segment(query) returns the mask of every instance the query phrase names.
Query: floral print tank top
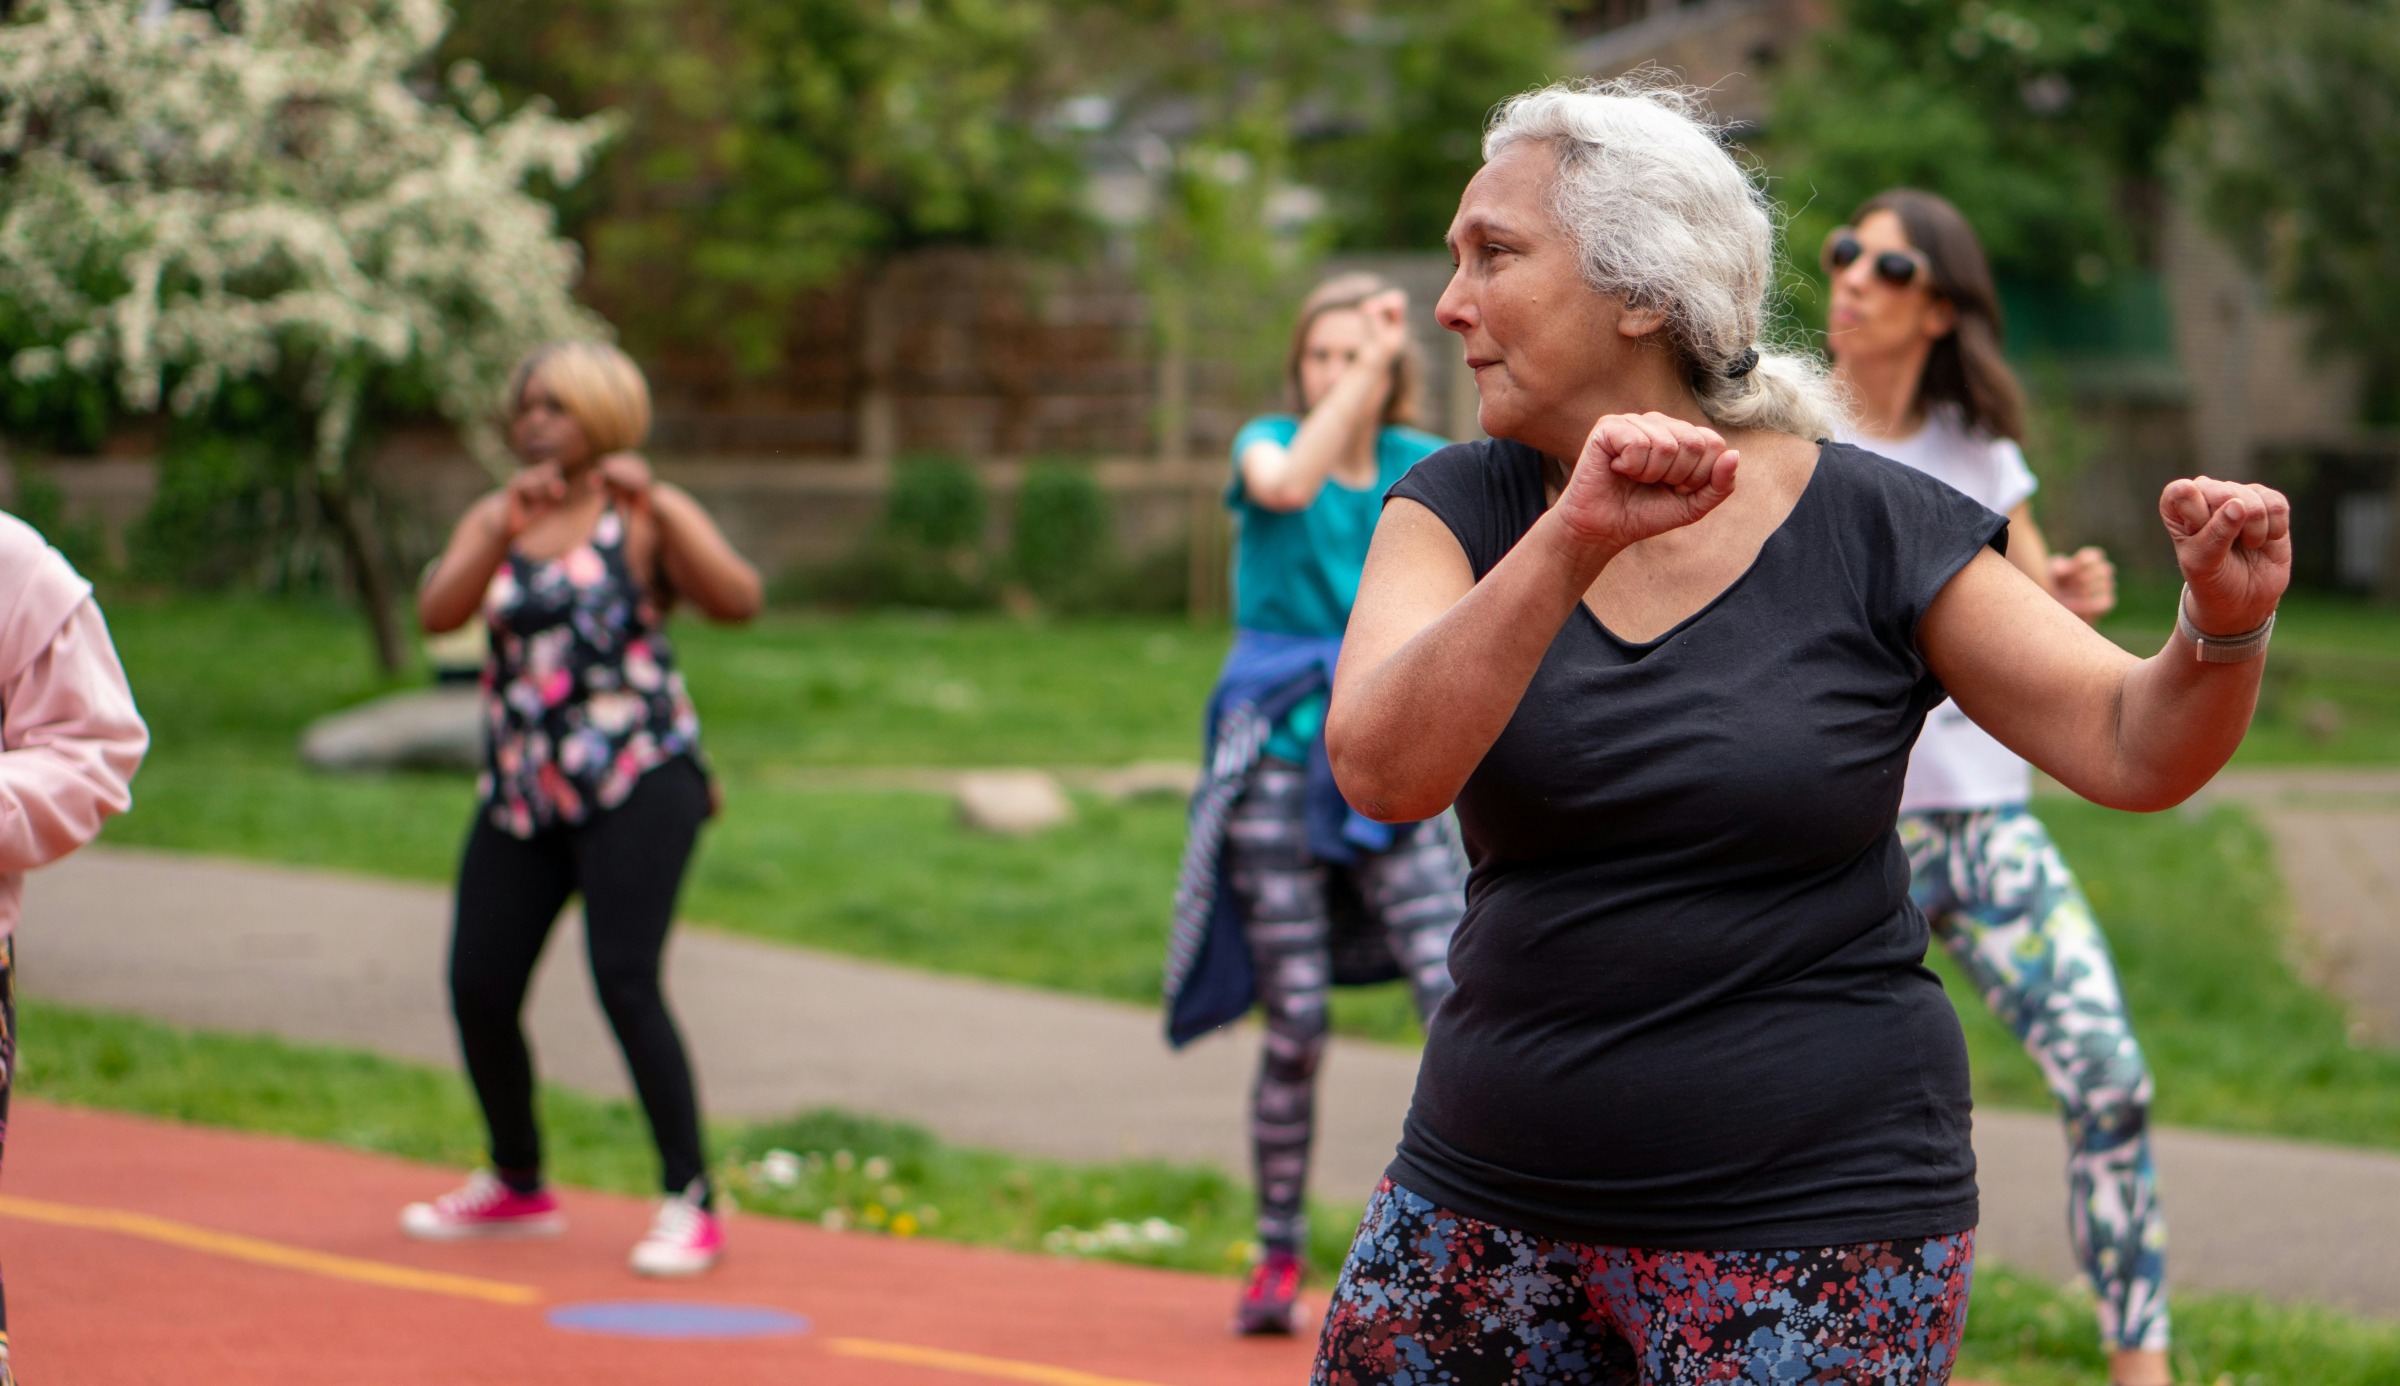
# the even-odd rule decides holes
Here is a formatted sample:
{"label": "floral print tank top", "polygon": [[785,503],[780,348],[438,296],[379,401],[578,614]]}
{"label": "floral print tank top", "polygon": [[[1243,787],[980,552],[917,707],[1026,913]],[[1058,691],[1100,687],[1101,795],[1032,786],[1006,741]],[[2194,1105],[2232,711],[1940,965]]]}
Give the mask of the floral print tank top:
{"label": "floral print tank top", "polygon": [[487,754],[478,789],[493,826],[522,839],[557,826],[578,824],[625,801],[644,773],[681,755],[699,755],[699,723],[654,606],[634,578],[626,555],[624,518],[613,505],[603,512],[589,539],[555,559],[536,560],[512,551],[487,590],[484,607],[491,647],[482,682]]}

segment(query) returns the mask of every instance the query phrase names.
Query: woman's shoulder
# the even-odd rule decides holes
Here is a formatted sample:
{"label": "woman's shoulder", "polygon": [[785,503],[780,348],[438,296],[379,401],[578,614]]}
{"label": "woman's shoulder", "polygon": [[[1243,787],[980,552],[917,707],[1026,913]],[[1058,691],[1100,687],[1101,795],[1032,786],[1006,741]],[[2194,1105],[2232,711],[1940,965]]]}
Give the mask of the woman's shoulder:
{"label": "woman's shoulder", "polygon": [[1825,442],[1811,484],[1824,541],[1847,555],[1845,562],[1898,581],[1901,587],[1915,591],[1937,576],[1943,580],[1986,544],[2005,552],[2007,520],[1959,490],[1926,473],[1853,444]]}
{"label": "woman's shoulder", "polygon": [[1388,497],[1414,501],[1428,508],[1452,530],[1479,575],[1495,564],[1540,515],[1544,501],[1540,454],[1523,445],[1499,438],[1445,445],[1416,463],[1388,492]]}
{"label": "woman's shoulder", "polygon": [[1251,445],[1260,442],[1269,442],[1281,446],[1287,446],[1297,434],[1301,421],[1298,416],[1286,413],[1269,413],[1256,416],[1245,422],[1234,436],[1231,451],[1236,462]]}
{"label": "woman's shoulder", "polygon": [[1827,440],[1821,446],[1818,469],[1829,481],[1829,490],[1848,504],[1886,509],[1927,504],[1946,505],[1954,501],[1979,509],[1983,508],[1950,485],[1927,472],[1872,450],[1869,445]]}
{"label": "woman's shoulder", "polygon": [[1537,496],[1540,488],[1540,456],[1531,449],[1504,439],[1483,438],[1465,442],[1441,443],[1414,464],[1392,494],[1430,491],[1446,499],[1497,499],[1522,492],[1529,481]]}

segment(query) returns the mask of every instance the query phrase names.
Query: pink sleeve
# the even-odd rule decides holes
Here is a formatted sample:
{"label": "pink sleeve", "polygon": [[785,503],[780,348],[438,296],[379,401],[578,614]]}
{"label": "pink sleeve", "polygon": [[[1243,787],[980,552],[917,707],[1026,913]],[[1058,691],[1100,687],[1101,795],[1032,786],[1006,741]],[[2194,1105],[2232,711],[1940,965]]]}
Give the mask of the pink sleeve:
{"label": "pink sleeve", "polygon": [[63,857],[96,836],[105,819],[130,807],[130,782],[146,750],[148,735],[96,604],[83,599],[49,643],[0,692],[0,872],[21,872]]}

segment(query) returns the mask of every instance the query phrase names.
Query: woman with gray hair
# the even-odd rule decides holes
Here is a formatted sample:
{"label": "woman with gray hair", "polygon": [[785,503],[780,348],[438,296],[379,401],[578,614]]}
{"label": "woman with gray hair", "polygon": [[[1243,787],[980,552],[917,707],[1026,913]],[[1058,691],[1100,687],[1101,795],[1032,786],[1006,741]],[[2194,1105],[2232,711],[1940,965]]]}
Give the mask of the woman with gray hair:
{"label": "woman with gray hair", "polygon": [[2006,520],[1920,472],[1831,441],[1839,412],[1818,367],[1759,344],[1774,247],[1770,206],[1682,92],[1613,84],[1549,87],[1501,107],[1448,237],[1459,267],[1438,308],[1477,375],[1486,442],[1445,449],[1393,488],[1364,572],[1327,714],[1329,758],[1347,798],[1376,820],[1418,820],[1456,802],[1473,868],[1450,962],[1456,989],[1433,1018],[1404,1138],[1357,1236],[1326,1321],[1316,1380],[1946,1382],[1955,1363],[1978,1221],[1964,1038],[1935,975],[1894,825],[1911,742],[1945,693],[2003,742],[2095,802],[2147,811],[2181,802],[2221,766],[2247,729],[2274,607],[2289,578],[2288,504],[2267,488],[2196,477],[2166,487],[2160,510],[2188,583],[2180,627],[2156,656],[2138,660],[2090,630],[2005,560]]}

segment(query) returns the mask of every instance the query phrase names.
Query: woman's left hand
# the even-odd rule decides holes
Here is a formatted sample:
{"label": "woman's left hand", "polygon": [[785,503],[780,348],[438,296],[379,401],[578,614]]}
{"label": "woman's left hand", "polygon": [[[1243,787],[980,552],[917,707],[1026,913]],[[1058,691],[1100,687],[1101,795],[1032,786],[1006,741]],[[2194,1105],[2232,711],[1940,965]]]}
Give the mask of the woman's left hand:
{"label": "woman's left hand", "polygon": [[603,457],[598,464],[598,477],[609,490],[636,510],[647,506],[654,479],[652,471],[644,458],[638,452],[620,451]]}
{"label": "woman's left hand", "polygon": [[2278,491],[2261,485],[2201,477],[2172,481],[2161,494],[2160,511],[2190,593],[2188,614],[2193,624],[2206,635],[2234,635],[2254,629],[2268,620],[2289,584],[2292,560],[2289,500]]}
{"label": "woman's left hand", "polygon": [[2095,546],[2085,546],[2071,555],[2053,555],[2050,560],[2051,590],[2059,602],[2087,623],[2096,624],[2113,610],[2117,600],[2115,570],[2105,551]]}

